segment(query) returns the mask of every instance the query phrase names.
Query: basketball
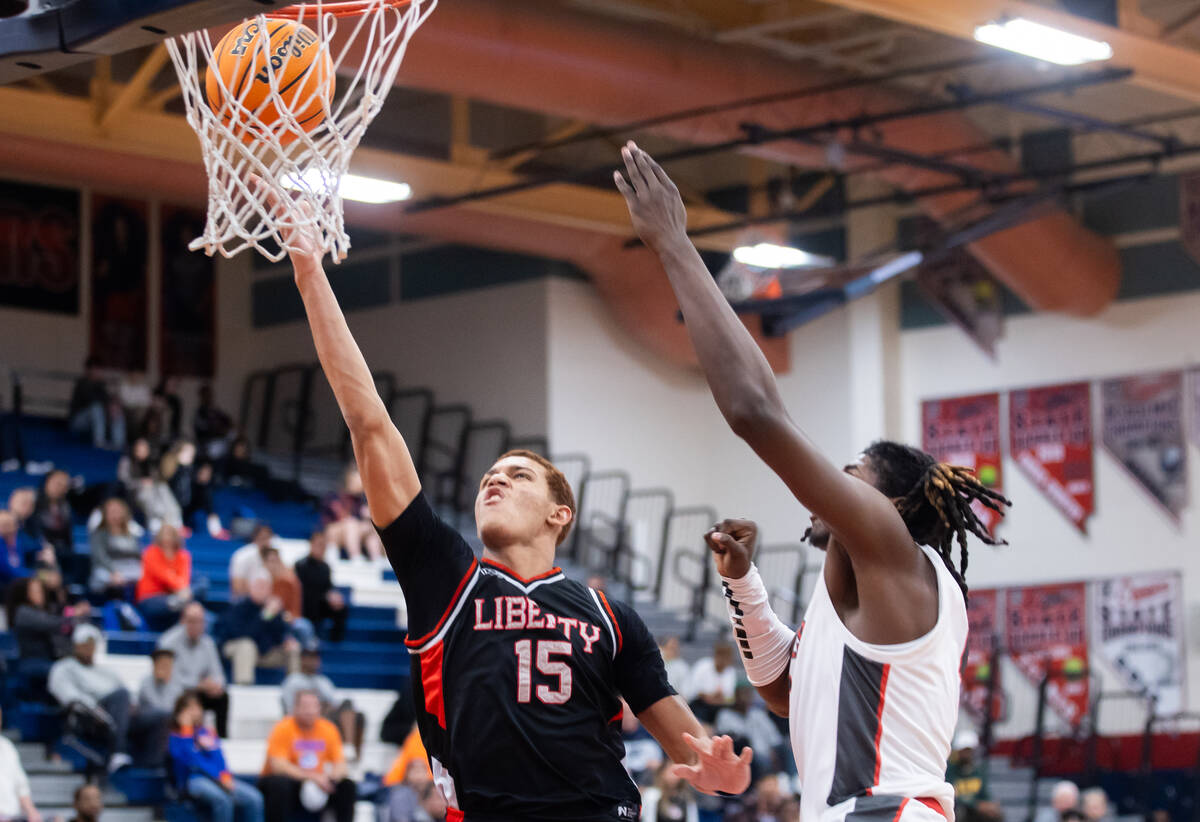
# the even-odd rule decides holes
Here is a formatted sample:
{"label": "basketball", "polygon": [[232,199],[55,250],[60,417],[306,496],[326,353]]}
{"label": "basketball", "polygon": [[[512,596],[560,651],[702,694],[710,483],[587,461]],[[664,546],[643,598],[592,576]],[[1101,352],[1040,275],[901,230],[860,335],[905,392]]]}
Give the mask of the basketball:
{"label": "basketball", "polygon": [[234,28],[218,42],[207,70],[205,88],[208,105],[224,124],[244,123],[243,140],[271,136],[285,144],[297,139],[297,129],[309,132],[322,123],[335,88],[335,74],[331,58],[314,31],[299,23],[286,20],[268,19],[263,33],[257,20],[247,21]]}

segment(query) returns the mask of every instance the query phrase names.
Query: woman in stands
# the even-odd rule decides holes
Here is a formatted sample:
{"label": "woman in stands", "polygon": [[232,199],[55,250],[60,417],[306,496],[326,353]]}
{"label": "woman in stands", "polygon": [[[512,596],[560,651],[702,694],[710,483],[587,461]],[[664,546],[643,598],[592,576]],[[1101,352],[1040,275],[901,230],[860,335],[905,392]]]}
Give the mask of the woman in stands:
{"label": "woman in stands", "polygon": [[48,473],[44,479],[37,500],[30,530],[41,539],[53,547],[57,561],[67,579],[73,582],[81,580],[73,561],[73,546],[72,531],[74,515],[68,495],[71,485],[70,476],[64,470],[55,470]]}
{"label": "woman in stands", "polygon": [[142,554],[139,532],[134,528],[129,507],[123,500],[113,497],[103,503],[101,520],[89,537],[92,565],[89,587],[92,592],[110,599],[132,600],[134,588],[142,574]]}
{"label": "woman in stands", "polygon": [[11,585],[7,594],[6,609],[7,622],[15,636],[20,660],[36,659],[55,660],[67,655],[71,648],[70,635],[76,624],[87,620],[90,615],[90,607],[86,601],[74,606],[66,606],[59,615],[48,598],[43,581],[35,576],[18,580]]}
{"label": "woman in stands", "polygon": [[256,787],[234,778],[225,761],[219,738],[214,730],[203,725],[204,712],[196,691],[187,691],[177,699],[172,714],[168,753],[171,778],[180,795],[190,799],[207,811],[207,817],[214,822],[233,822],[236,813],[239,822],[263,822],[263,797]]}
{"label": "woman in stands", "polygon": [[350,559],[355,560],[366,554],[370,560],[379,561],[383,555],[383,545],[371,523],[361,477],[356,467],[351,467],[346,470],[341,491],[326,498],[322,511],[322,523],[325,527],[327,537],[333,545],[343,548]]}
{"label": "woman in stands", "polygon": [[[118,463],[118,478],[125,488],[127,497],[135,502],[145,516],[148,528],[154,534],[162,524],[170,524],[179,527],[183,526],[182,511],[169,486],[162,479],[157,461],[148,440],[140,436],[132,443],[128,452]],[[185,530],[185,536],[191,533]]]}

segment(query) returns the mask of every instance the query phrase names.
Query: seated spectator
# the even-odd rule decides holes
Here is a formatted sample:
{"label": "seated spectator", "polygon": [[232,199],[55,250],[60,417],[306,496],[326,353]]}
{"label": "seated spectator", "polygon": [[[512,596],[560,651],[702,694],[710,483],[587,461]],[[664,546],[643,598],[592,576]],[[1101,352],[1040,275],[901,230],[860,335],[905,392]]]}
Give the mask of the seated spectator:
{"label": "seated spectator", "polygon": [[73,798],[73,808],[76,816],[70,822],[100,822],[100,818],[104,810],[103,797],[101,790],[96,784],[86,783],[76,789]]}
{"label": "seated spectator", "polygon": [[184,690],[173,675],[174,654],[171,650],[157,649],[151,653],[152,671],[140,684],[136,700],[136,708],[130,722],[131,735],[143,738],[143,748],[152,761],[158,762],[166,754],[171,717],[175,702]]}
{"label": "seated spectator", "polygon": [[233,430],[233,418],[215,405],[212,385],[202,384],[198,392],[198,405],[193,416],[193,430],[197,448],[206,460],[221,460],[227,451],[229,438]]}
{"label": "seated spectator", "polygon": [[686,822],[699,822],[699,811],[695,796],[688,784],[673,773],[670,763],[665,763],[654,773],[652,786],[645,788],[642,793],[643,802],[641,818],[642,822],[665,822],[679,820]]}
{"label": "seated spectator", "polygon": [[162,524],[170,524],[177,527],[183,527],[182,511],[169,486],[163,481],[149,441],[142,436],[133,441],[128,452],[118,463],[118,478],[125,488],[128,496],[134,501],[145,517],[150,532],[156,532]]}
{"label": "seated spectator", "polygon": [[60,660],[50,668],[48,690],[60,705],[68,707],[75,703],[83,706],[108,727],[111,735],[112,751],[108,764],[109,773],[113,772],[132,763],[129,742],[129,728],[131,709],[131,697],[116,674],[106,669],[94,666],[94,656],[100,636],[99,630],[90,624],[81,624],[75,628],[72,637],[74,655]]}
{"label": "seated spectator", "polygon": [[735,687],[734,704],[718,710],[714,724],[717,733],[731,736],[738,754],[748,744],[755,752],[752,770],[756,777],[769,772],[792,771],[790,751],[781,733],[762,705],[757,703],[757,695],[753,686],[743,683]]}
{"label": "seated spectator", "polygon": [[1087,822],[1100,822],[1104,820],[1110,820],[1114,818],[1111,812],[1107,794],[1102,787],[1092,787],[1083,791],[1080,798],[1080,809]]}
{"label": "seated spectator", "polygon": [[1079,789],[1075,783],[1068,780],[1062,780],[1054,784],[1051,793],[1049,806],[1039,808],[1035,818],[1035,822],[1059,822],[1067,812],[1078,810],[1080,797]]}
{"label": "seated spectator", "polygon": [[269,575],[263,574],[251,578],[247,597],[232,604],[218,622],[216,633],[220,639],[223,654],[231,660],[234,684],[245,685],[254,684],[254,671],[256,667],[286,667],[289,672],[298,670],[300,644],[289,634],[290,626],[284,617],[282,603],[271,592],[271,580]]}
{"label": "seated spectator", "polygon": [[789,800],[782,790],[778,776],[774,774],[766,774],[757,780],[750,790],[737,799],[735,806],[726,813],[725,819],[729,822],[757,822],[764,819],[780,819]]}
{"label": "seated spectator", "polygon": [[14,634],[21,662],[34,659],[57,660],[68,654],[71,649],[70,637],[77,624],[86,620],[90,615],[90,608],[85,600],[77,606],[64,608],[61,614],[48,602],[44,582],[38,576],[15,581],[9,590],[6,603],[6,612],[9,628]]}
{"label": "seated spectator", "polygon": [[162,631],[175,623],[184,606],[198,594],[202,595],[204,591],[194,592],[192,585],[191,555],[183,545],[178,530],[169,525],[162,525],[155,540],[142,555],[142,574],[136,585],[136,602],[150,629],[154,631]]}
{"label": "seated spectator", "polygon": [[11,492],[8,502],[8,510],[12,512],[17,520],[18,528],[29,537],[37,542],[38,536],[36,521],[34,516],[37,496],[35,490],[30,487],[19,487]]}
{"label": "seated spectator", "polygon": [[231,557],[229,570],[231,593],[235,598],[246,596],[250,579],[266,572],[265,555],[267,550],[273,547],[274,532],[267,523],[258,523],[252,533],[251,542],[237,549]]}
{"label": "seated spectator", "polygon": [[5,736],[0,735],[0,819],[9,820],[23,819],[27,822],[42,822],[42,817],[34,803],[28,778],[23,768],[17,751],[11,740]]}
{"label": "seated spectator", "polygon": [[173,677],[183,689],[195,692],[203,708],[214,711],[217,733],[226,738],[229,699],[226,689],[226,679],[214,639],[207,634],[207,613],[198,602],[192,601],[184,607],[178,624],[167,631],[160,638],[156,647],[174,652]]}
{"label": "seated spectator", "polygon": [[419,730],[414,723],[412,729],[405,738],[392,764],[383,779],[383,785],[387,787],[399,785],[405,782],[410,782],[413,778],[409,771],[416,769],[422,774],[421,779],[430,781],[434,778],[428,762],[427,753],[420,736]]}
{"label": "seated spectator", "polygon": [[379,536],[371,522],[360,475],[357,468],[351,467],[345,472],[342,490],[326,497],[322,509],[322,522],[331,545],[344,549],[351,560],[359,559],[366,553],[370,559],[378,561],[383,557],[383,547]]}
{"label": "seated spectator", "polygon": [[171,714],[172,732],[169,741],[170,768],[173,781],[180,794],[191,799],[207,812],[207,817],[214,822],[234,822],[236,815],[238,822],[262,822],[264,810],[263,797],[257,788],[233,777],[226,764],[217,734],[202,725],[204,710],[196,693],[188,691],[176,698]]}
{"label": "seated spectator", "polygon": [[90,356],[85,363],[83,375],[75,380],[69,404],[68,417],[68,426],[73,433],[89,437],[94,447],[120,450],[125,447],[126,427],[124,412],[115,396],[110,395],[107,384],[100,373],[98,361]]}
{"label": "seated spectator", "polygon": [[691,671],[690,663],[680,657],[680,642],[678,636],[668,636],[660,647],[669,684],[680,694],[686,694],[689,686]]}
{"label": "seated spectator", "polygon": [[[327,798],[325,807],[334,809],[336,822],[352,822],[357,791],[354,783],[348,777],[341,741],[335,725],[320,716],[320,698],[314,691],[301,691],[295,695],[293,714],[282,719],[272,730],[267,740],[267,756],[259,786],[265,799],[267,822],[288,822],[301,800],[302,786],[306,783],[314,783]],[[313,813],[322,810],[305,801],[304,807]]]}
{"label": "seated spectator", "polygon": [[97,528],[91,532],[89,539],[92,565],[89,587],[93,593],[108,598],[131,600],[134,588],[142,575],[142,553],[140,540],[131,526],[132,519],[128,505],[121,499],[114,497],[103,502],[101,519]]}
{"label": "seated spectator", "polygon": [[222,464],[222,480],[232,486],[263,490],[267,490],[271,484],[269,470],[251,460],[250,440],[240,434],[232,443],[227,456]]}
{"label": "seated spectator", "polygon": [[316,647],[316,633],[311,623],[302,617],[302,595],[300,583],[294,572],[284,564],[276,548],[270,547],[263,554],[265,567],[272,580],[272,594],[279,599],[282,605],[285,620],[289,623],[291,635],[304,647]]}
{"label": "seated spectator", "polygon": [[656,775],[664,760],[664,752],[652,735],[641,724],[626,703],[622,699],[621,728],[621,735],[625,751],[622,763],[631,777],[639,787],[647,787],[653,784]]}
{"label": "seated spectator", "polygon": [[331,570],[325,559],[327,539],[323,531],[315,531],[310,537],[309,554],[295,563],[294,571],[300,582],[302,597],[302,614],[318,632],[327,618],[331,622],[330,639],[336,643],[344,638],[348,611],[344,596],[333,586]]}
{"label": "seated spectator", "polygon": [[181,509],[184,523],[189,528],[194,526],[196,514],[204,514],[205,527],[209,534],[215,538],[228,539],[228,534],[224,529],[216,512],[213,496],[213,473],[211,463],[205,462],[196,466],[196,448],[193,443],[184,440],[176,443],[163,458],[160,468],[162,477],[166,481]]}
{"label": "seated spectator", "polygon": [[726,643],[720,641],[714,645],[712,656],[700,659],[693,667],[687,694],[690,705],[697,718],[704,722],[712,722],[719,709],[732,704],[737,681],[737,670],[733,664],[733,647]]}
{"label": "seated spectator", "polygon": [[36,532],[42,540],[53,547],[57,562],[67,579],[72,582],[80,581],[73,560],[74,553],[72,532],[74,515],[68,496],[71,486],[70,476],[63,470],[52,470],[45,476],[37,500],[33,517]]}
{"label": "seated spectator", "polygon": [[379,807],[378,822],[424,822],[428,820],[442,818],[428,813],[424,808],[428,790],[437,788],[433,783],[432,772],[423,761],[410,760],[400,779],[390,784],[385,779],[386,793]]}
{"label": "seated spectator", "polygon": [[0,510],[0,588],[4,587],[12,580],[29,576],[30,572],[27,562],[38,552],[38,544],[19,529],[18,520],[10,510]]}
{"label": "seated spectator", "polygon": [[977,755],[979,740],[977,733],[971,727],[963,727],[955,735],[949,760],[946,779],[955,790],[955,818],[964,822],[1003,822],[1004,817],[1002,808],[991,800],[987,782],[987,769]]}
{"label": "seated spectator", "polygon": [[320,673],[321,657],[317,648],[306,648],[300,654],[300,670],[288,675],[282,684],[282,699],[285,713],[292,714],[296,695],[304,690],[317,693],[320,699],[322,716],[338,725],[343,742],[353,747],[346,758],[355,762],[362,750],[365,724],[365,715],[357,711],[350,699],[340,699],[331,680]]}
{"label": "seated spectator", "polygon": [[160,409],[165,421],[164,428],[166,434],[170,440],[178,440],[181,435],[182,409],[182,400],[179,394],[177,381],[174,377],[164,376],[154,390],[152,403],[155,407]]}

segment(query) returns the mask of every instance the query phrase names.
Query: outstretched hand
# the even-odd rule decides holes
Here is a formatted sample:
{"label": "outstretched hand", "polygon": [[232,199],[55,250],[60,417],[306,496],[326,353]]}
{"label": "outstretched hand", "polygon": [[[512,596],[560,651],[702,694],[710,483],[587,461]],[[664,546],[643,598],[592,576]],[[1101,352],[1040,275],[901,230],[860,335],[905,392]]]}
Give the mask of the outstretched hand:
{"label": "outstretched hand", "polygon": [[698,763],[690,765],[673,765],[671,769],[672,774],[688,782],[698,791],[708,794],[740,794],[749,787],[751,780],[750,764],[753,758],[753,750],[746,746],[739,757],[734,753],[732,739],[728,736],[722,736],[699,739],[685,732],[683,736],[684,741],[698,755]]}
{"label": "outstretched hand", "polygon": [[740,579],[749,572],[758,536],[757,525],[750,520],[726,519],[714,525],[704,536],[706,542],[712,552],[719,574],[729,579]]}
{"label": "outstretched hand", "polygon": [[614,171],[614,183],[626,201],[634,229],[646,245],[657,251],[666,241],[686,235],[686,210],[676,186],[654,159],[630,140],[621,150],[628,180],[618,171]]}
{"label": "outstretched hand", "polygon": [[249,174],[250,187],[262,195],[274,219],[280,227],[280,235],[289,249],[289,256],[297,274],[303,269],[320,268],[323,256],[316,233],[311,206],[307,202],[281,198],[275,189],[267,184],[257,175]]}

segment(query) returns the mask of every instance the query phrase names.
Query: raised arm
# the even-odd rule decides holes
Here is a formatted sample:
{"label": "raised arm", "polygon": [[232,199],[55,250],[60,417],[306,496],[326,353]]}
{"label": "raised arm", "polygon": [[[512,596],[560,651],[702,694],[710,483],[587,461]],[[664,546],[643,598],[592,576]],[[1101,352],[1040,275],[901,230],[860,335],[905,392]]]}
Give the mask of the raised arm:
{"label": "raised arm", "polygon": [[725,299],[686,233],[686,212],[676,187],[651,156],[630,142],[621,150],[629,180],[616,171],[613,178],[627,203],[635,230],[660,259],[682,311],[688,332],[716,403],[730,427],[770,466],[802,504],[826,522],[854,558],[870,556],[887,563],[904,553],[886,550],[890,546],[912,542],[893,504],[869,484],[850,477],[823,456],[789,417],[768,363],[752,337]]}
{"label": "raised arm", "polygon": [[[322,266],[322,256],[300,228],[294,228],[288,241],[306,250],[290,253],[295,278],[305,309],[319,360],[351,434],[354,452],[373,520],[378,527],[386,527],[404,511],[420,491],[420,480],[408,449],[377,392],[372,375],[350,331]],[[273,193],[266,197],[272,208],[286,220],[292,215]]]}

